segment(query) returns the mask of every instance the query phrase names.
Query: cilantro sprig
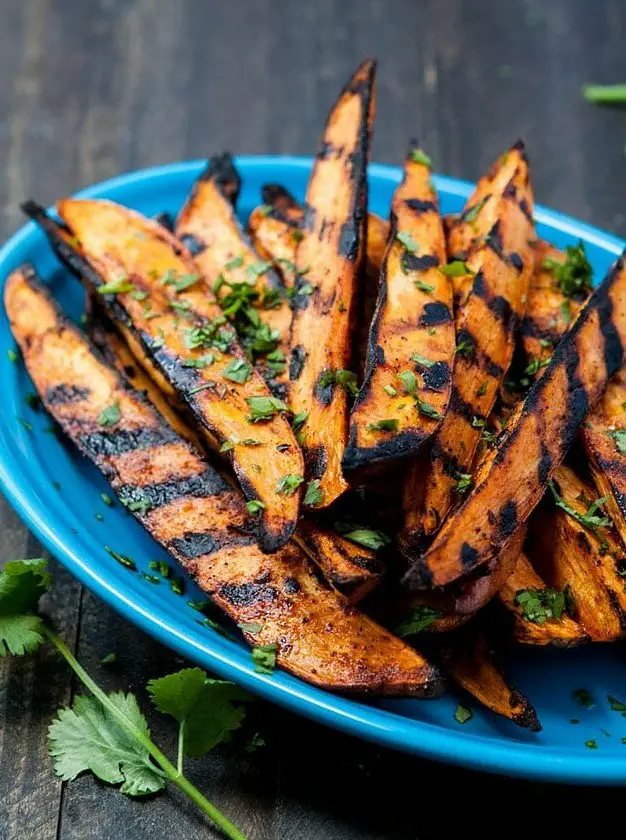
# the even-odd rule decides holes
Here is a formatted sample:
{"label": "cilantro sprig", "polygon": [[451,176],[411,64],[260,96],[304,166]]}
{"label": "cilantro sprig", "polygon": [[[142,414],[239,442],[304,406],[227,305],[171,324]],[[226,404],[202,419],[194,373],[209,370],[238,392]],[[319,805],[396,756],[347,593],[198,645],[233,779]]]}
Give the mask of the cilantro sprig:
{"label": "cilantro sprig", "polygon": [[37,613],[38,600],[52,581],[44,559],[8,562],[0,574],[0,657],[33,653],[44,641],[51,642],[89,693],[75,697],[72,707],[60,708],[49,729],[49,749],[56,774],[66,782],[87,771],[108,784],[119,785],[120,792],[133,797],[157,793],[171,781],[231,840],[246,840],[242,832],[186,778],[183,765],[185,756],[201,757],[242,725],[249,695],[231,682],[211,679],[199,668],[186,669],[150,682],[148,686],[152,701],[158,710],[173,717],[179,724],[178,764],[173,764],[151,738],[147,723],[134,694],[121,692],[105,693],[87,672],[46,620]]}

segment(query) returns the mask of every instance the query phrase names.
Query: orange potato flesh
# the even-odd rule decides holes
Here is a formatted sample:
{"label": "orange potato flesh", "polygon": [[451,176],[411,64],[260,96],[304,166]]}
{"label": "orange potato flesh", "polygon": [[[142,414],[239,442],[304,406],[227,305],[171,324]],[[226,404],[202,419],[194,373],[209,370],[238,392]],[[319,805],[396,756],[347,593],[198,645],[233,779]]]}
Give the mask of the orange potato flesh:
{"label": "orange potato flesh", "polygon": [[[382,266],[376,306],[369,331],[364,380],[351,412],[349,438],[343,461],[344,470],[367,470],[380,464],[412,456],[438,427],[448,407],[454,351],[454,326],[452,316],[452,292],[449,278],[438,269],[445,263],[445,243],[436,195],[431,183],[430,170],[411,149],[407,158],[404,179],[393,195],[391,212],[392,224],[389,244]],[[377,429],[376,424],[390,419],[397,425],[393,430]],[[401,374],[411,377],[414,388],[408,390],[399,378]]]}
{"label": "orange potato flesh", "polygon": [[327,375],[350,368],[352,363],[351,328],[357,300],[359,275],[364,250],[367,197],[366,169],[369,153],[369,142],[375,107],[375,63],[367,60],[358,69],[341,94],[329,117],[307,190],[307,218],[304,223],[296,261],[299,273],[307,269],[306,278],[313,292],[295,308],[291,335],[290,405],[295,415],[307,412],[302,439],[308,477],[319,480],[322,496],[321,507],[328,506],[348,488],[341,466],[348,430],[347,394],[338,384],[325,384]]}
{"label": "orange potato flesh", "polygon": [[[278,665],[312,683],[334,691],[427,697],[441,690],[441,680],[435,669],[417,652],[349,605],[345,598],[320,582],[302,551],[291,542],[270,557],[261,552],[250,533],[250,518],[241,497],[188,442],[178,436],[143,395],[133,390],[93,349],[84,335],[64,317],[29,267],[14,271],[5,285],[5,304],[11,328],[23,354],[25,364],[44,405],[82,452],[106,475],[117,495],[127,505],[142,499],[144,503],[131,509],[143,526],[195,578],[203,590],[237,623],[246,627],[260,625],[259,631],[244,629],[244,635],[250,646],[275,645]],[[120,419],[104,428],[99,420],[103,408],[117,404]]]}
{"label": "orange potato flesh", "polygon": [[[81,277],[95,292],[102,281],[109,283],[129,278],[133,291],[101,296],[113,319],[130,329],[143,351],[190,410],[199,424],[222,445],[226,442],[236,443],[227,454],[246,497],[266,505],[258,519],[258,539],[265,550],[272,551],[289,539],[296,525],[300,499],[298,492],[288,496],[280,492],[279,483],[284,475],[303,475],[303,459],[290,425],[281,413],[276,413],[267,422],[249,423],[249,398],[271,396],[267,385],[254,369],[249,369],[249,378],[241,383],[228,380],[222,373],[231,363],[245,364],[246,358],[209,290],[199,281],[177,293],[174,284],[161,282],[165,276],[182,279],[200,275],[184,247],[164,229],[135,212],[107,201],[67,199],[58,204],[59,213],[75,239],[73,247],[58,241],[58,226],[44,215],[37,217],[52,238],[56,236],[59,250],[65,247],[65,259],[77,269]],[[204,341],[198,346],[191,346],[190,339],[199,328],[215,336],[208,347]],[[210,357],[204,368],[191,367]],[[256,446],[239,443],[247,440],[260,441]]]}

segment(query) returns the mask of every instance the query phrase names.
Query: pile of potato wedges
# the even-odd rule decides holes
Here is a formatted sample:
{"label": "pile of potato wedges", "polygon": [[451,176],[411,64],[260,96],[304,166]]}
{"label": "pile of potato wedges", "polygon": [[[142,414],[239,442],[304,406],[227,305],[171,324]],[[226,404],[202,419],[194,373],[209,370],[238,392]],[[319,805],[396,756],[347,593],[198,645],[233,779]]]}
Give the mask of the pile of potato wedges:
{"label": "pile of potato wedges", "polygon": [[66,198],[50,213],[31,200],[22,209],[41,226],[57,256],[86,288],[87,330],[70,323],[30,264],[14,270],[5,283],[4,302],[15,339],[42,402],[61,429],[107,478],[120,501],[238,626],[253,650],[270,651],[280,667],[330,691],[428,698],[442,693],[446,677],[497,713],[535,731],[541,726],[530,701],[508,682],[498,660],[506,645],[562,646],[619,640],[626,631],[626,265],[620,256],[602,282],[595,284],[582,242],[561,251],[536,236],[529,162],[522,142],[513,144],[478,182],[460,215],[442,217],[427,153],[411,141],[387,219],[368,212],[367,170],[376,104],[376,62],[366,59],[347,83],[328,115],[302,204],[280,184],[267,184],[245,228],[236,214],[240,177],[230,154],[211,157],[176,218],[150,218],[107,200]]}

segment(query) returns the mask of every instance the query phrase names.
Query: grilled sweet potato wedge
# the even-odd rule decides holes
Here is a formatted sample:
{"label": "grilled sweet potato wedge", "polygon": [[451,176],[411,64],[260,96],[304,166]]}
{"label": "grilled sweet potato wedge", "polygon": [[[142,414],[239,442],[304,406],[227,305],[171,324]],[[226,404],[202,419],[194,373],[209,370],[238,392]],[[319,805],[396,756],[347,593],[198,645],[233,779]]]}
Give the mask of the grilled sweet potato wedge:
{"label": "grilled sweet potato wedge", "polygon": [[201,274],[214,291],[226,314],[235,326],[240,342],[252,357],[276,396],[285,399],[287,379],[287,356],[292,313],[287,300],[285,283],[269,261],[263,261],[237,219],[233,203],[239,193],[240,181],[230,155],[224,154],[210,159],[205,169],[196,182],[176,221],[175,234],[190,250]]}
{"label": "grilled sweet potato wedge", "polygon": [[294,414],[308,413],[301,438],[308,475],[319,482],[322,495],[321,507],[329,505],[348,488],[340,467],[348,432],[347,393],[336,380],[337,371],[349,369],[352,363],[351,330],[358,294],[358,281],[366,237],[367,184],[366,175],[371,130],[375,108],[375,62],[366,60],[357,70],[342,92],[329,117],[307,189],[307,211],[296,259],[299,273],[308,268],[306,277],[313,291],[295,307],[292,327],[290,375],[290,404]]}
{"label": "grilled sweet potato wedge", "polygon": [[528,556],[542,578],[548,585],[560,590],[567,586],[575,617],[593,641],[610,641],[621,637],[626,629],[626,593],[622,571],[626,568],[626,553],[610,527],[606,527],[610,522],[600,507],[593,515],[606,526],[587,527],[583,522],[594,521],[586,514],[595,500],[593,490],[576,476],[570,468],[562,465],[552,486],[553,491],[567,508],[555,507],[552,498],[548,495],[533,517],[527,549]]}
{"label": "grilled sweet potato wedge", "polygon": [[[464,263],[472,252],[489,233],[498,219],[499,205],[516,172],[520,169],[528,174],[528,164],[523,142],[519,141],[490,167],[488,171],[478,182],[461,213],[446,220],[448,254],[451,261],[457,263]],[[472,288],[472,274],[455,273],[452,277],[456,306],[463,305]],[[532,196],[521,193],[519,197],[520,208],[527,217],[528,223],[532,225],[532,213],[533,207]]]}
{"label": "grilled sweet potato wedge", "polygon": [[509,719],[520,726],[537,733],[542,728],[535,709],[527,698],[509,682],[504,673],[497,664],[485,638],[481,633],[471,632],[466,639],[461,640],[446,650],[444,656],[445,668],[455,682],[492,711]]}
{"label": "grilled sweet potato wedge", "polygon": [[383,565],[374,552],[355,544],[333,531],[324,529],[320,525],[303,518],[300,522],[294,539],[300,543],[319,567],[327,581],[353,604],[360,602],[379,584],[383,571]]}
{"label": "grilled sweet potato wedge", "polygon": [[[287,541],[295,529],[299,507],[298,485],[303,475],[303,459],[290,426],[260,375],[252,368],[209,290],[204,288],[197,268],[184,247],[167,231],[133,211],[106,201],[66,199],[58,204],[59,213],[74,239],[70,244],[61,228],[40,209],[30,204],[24,209],[42,225],[62,259],[93,292],[100,294],[113,320],[130,331],[143,352],[137,358],[149,357],[173,391],[177,393],[201,425],[227,454],[246,497],[264,505],[258,518],[258,538],[263,550],[272,551]],[[102,293],[103,283],[110,289],[118,289],[117,293]]]}
{"label": "grilled sweet potato wedge", "polygon": [[544,240],[538,240],[535,246],[535,272],[531,281],[526,311],[520,330],[522,346],[530,367],[536,361],[541,365],[567,330],[579,312],[586,298],[585,293],[569,298],[564,295],[555,276],[553,264],[566,262],[566,254]]}
{"label": "grilled sweet potato wedge", "polygon": [[[395,695],[430,696],[441,687],[436,670],[419,654],[350,606],[345,599],[320,582],[300,548],[290,543],[268,558],[254,543],[246,508],[241,497],[186,440],[179,437],[142,394],[133,390],[90,345],[85,336],[66,320],[28,267],[13,272],[5,287],[5,304],[13,332],[43,403],[75,444],[107,478],[120,499],[148,531],[195,579],[212,600],[243,628],[259,624],[259,632],[242,631],[249,645],[276,645],[277,664],[302,678],[331,690]],[[117,408],[116,422],[102,425],[101,412],[114,404]]]}
{"label": "grilled sweet potato wedge", "polygon": [[263,204],[253,210],[248,221],[248,228],[252,243],[259,254],[264,260],[272,261],[282,275],[285,286],[292,290],[296,284],[296,267],[295,262],[297,245],[301,238],[301,230],[303,211],[300,205],[289,191],[277,184],[267,184],[262,187]]}
{"label": "grilled sweet potato wedge", "polygon": [[440,270],[445,261],[445,243],[436,194],[431,184],[430,169],[422,152],[416,147],[410,149],[405,163],[404,180],[396,190],[392,201],[390,241],[382,265],[376,307],[369,331],[364,381],[351,410],[349,438],[343,459],[344,471],[362,470],[415,455],[418,449],[436,430],[448,407],[455,344],[452,314],[452,293],[450,281]]}
{"label": "grilled sweet potato wedge", "polygon": [[622,542],[626,547],[626,369],[621,368],[609,383],[605,393],[594,410],[589,415],[581,430],[582,439],[594,482],[601,496],[606,497],[606,506]]}
{"label": "grilled sweet potato wedge", "polygon": [[529,516],[540,500],[546,485],[560,465],[589,409],[597,403],[611,377],[623,364],[626,339],[626,268],[623,255],[616,261],[603,282],[594,292],[570,329],[555,350],[542,376],[534,385],[508,425],[508,431],[486,473],[460,509],[450,516],[426,553],[415,563],[405,578],[407,585],[418,588],[426,586],[447,584],[489,561],[501,548],[512,534]]}
{"label": "grilled sweet potato wedge", "polygon": [[554,617],[548,618],[542,616],[540,622],[527,618],[524,608],[517,600],[518,594],[524,592],[541,592],[547,589],[546,584],[537,573],[525,554],[521,553],[513,571],[502,585],[498,594],[499,600],[514,617],[513,633],[515,641],[522,644],[542,646],[549,645],[560,647],[570,647],[587,641],[588,637],[581,625],[564,611],[558,619]]}
{"label": "grilled sweet potato wedge", "polygon": [[[356,604],[379,584],[383,569],[382,563],[376,558],[376,553],[355,544],[334,531],[323,529],[317,523],[301,519],[293,538],[299,546],[303,548],[320,569],[328,582],[338,591],[346,596],[351,604]],[[109,363],[115,367],[130,383],[135,390],[144,392],[148,398],[176,433],[194,445],[201,452],[205,451],[203,443],[194,431],[172,407],[163,393],[137,364],[134,357],[113,326],[100,312],[96,311],[89,330],[90,337]],[[233,481],[227,474],[226,478],[232,485]]]}
{"label": "grilled sweet potato wedge", "polygon": [[[458,489],[467,486],[467,478],[481,435],[482,424],[488,419],[513,356],[516,328],[524,313],[530,279],[534,270],[534,254],[528,243],[533,237],[532,222],[519,203],[530,194],[526,164],[523,160],[497,206],[498,219],[481,246],[469,254],[468,265],[474,273],[472,291],[457,314],[457,353],[453,375],[450,408],[434,438],[430,465],[421,500],[421,516],[416,516],[407,493],[405,498],[410,506],[406,518],[406,526],[400,541],[404,550],[411,555],[424,537],[436,532],[459,496]],[[406,481],[413,483],[410,473]]]}

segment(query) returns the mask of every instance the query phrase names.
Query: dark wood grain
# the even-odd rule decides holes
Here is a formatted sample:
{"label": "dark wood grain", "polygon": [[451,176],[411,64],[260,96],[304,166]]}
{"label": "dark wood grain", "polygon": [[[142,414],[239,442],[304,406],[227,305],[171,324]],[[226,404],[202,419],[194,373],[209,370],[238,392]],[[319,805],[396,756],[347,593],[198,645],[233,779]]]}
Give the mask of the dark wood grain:
{"label": "dark wood grain", "polygon": [[[379,106],[374,149],[375,159],[398,163],[411,136],[418,136],[442,172],[473,179],[512,141],[522,136],[529,145],[537,200],[626,235],[626,199],[624,194],[626,114],[618,109],[593,109],[582,101],[579,88],[585,81],[612,82],[624,75],[623,46],[626,33],[626,7],[622,0],[499,0],[385,0],[290,2],[274,0],[156,3],[151,0],[0,0],[0,227],[6,236],[20,224],[17,203],[32,193],[45,203],[87,184],[132,168],[221,151],[310,154],[336,91],[365,54],[377,55],[380,61]],[[580,813],[596,814],[618,804],[617,794],[602,790],[572,791],[485,777],[394,754],[340,735],[259,703],[247,734],[259,728],[269,745],[250,755],[241,741],[189,766],[190,775],[253,840],[419,840],[480,830],[482,836],[528,837],[530,820],[540,813],[541,833],[580,836]],[[33,659],[0,663],[0,840],[89,840],[97,838],[192,840],[212,836],[206,822],[171,793],[138,804],[87,777],[65,787],[53,778],[46,752],[46,729],[55,709],[70,700],[75,686],[50,652]],[[66,639],[107,687],[130,686],[145,701],[145,682],[181,664],[176,657],[117,616],[55,567],[55,584],[46,608]],[[5,503],[0,501],[0,560],[40,554],[40,549]],[[495,800],[510,817],[505,825],[485,825],[485,807]],[[172,730],[162,721],[150,719],[156,735],[171,747]],[[104,670],[98,661],[111,650],[119,656],[115,666]]]}

